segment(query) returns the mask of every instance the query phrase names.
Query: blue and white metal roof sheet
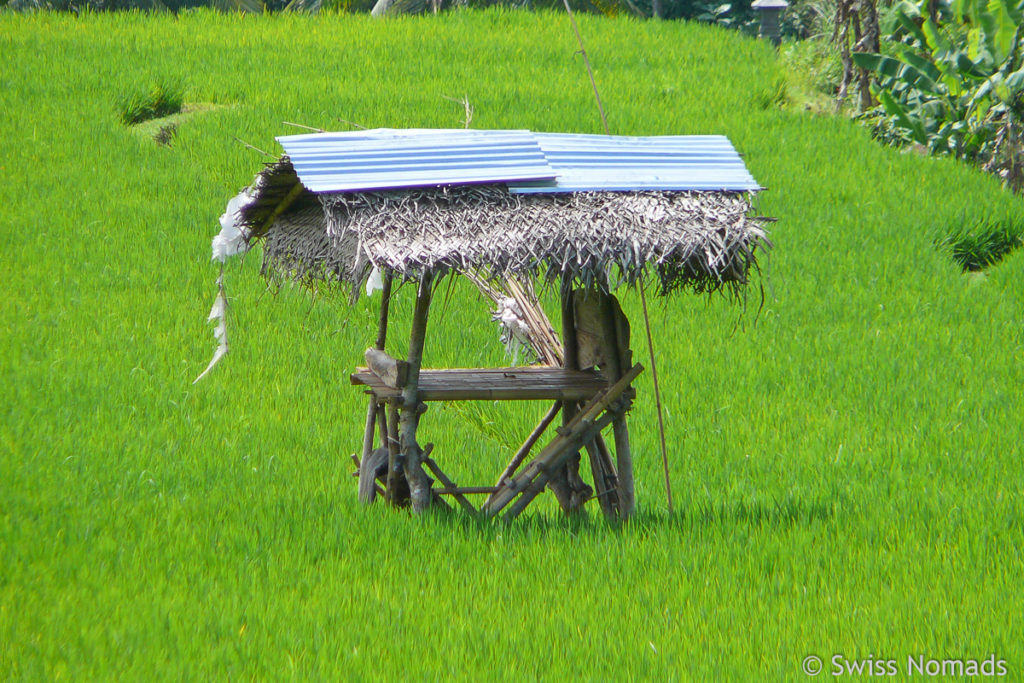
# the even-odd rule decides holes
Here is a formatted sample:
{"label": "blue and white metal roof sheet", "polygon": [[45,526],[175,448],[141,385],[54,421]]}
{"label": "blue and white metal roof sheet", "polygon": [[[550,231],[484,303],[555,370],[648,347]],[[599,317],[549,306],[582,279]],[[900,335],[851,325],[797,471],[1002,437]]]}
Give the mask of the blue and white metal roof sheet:
{"label": "blue and white metal roof sheet", "polygon": [[640,137],[534,133],[544,154],[556,174],[555,181],[509,183],[510,191],[518,193],[553,192],[669,190],[752,191],[760,189],[726,136],[662,136]]}
{"label": "blue and white metal roof sheet", "polygon": [[329,133],[278,137],[303,185],[313,193],[387,189],[455,184],[471,184],[553,179],[555,175],[532,133],[528,131],[416,130],[407,131],[383,129],[348,133]]}
{"label": "blue and white metal roof sheet", "polygon": [[663,136],[639,137],[545,133],[516,130],[379,129],[349,132],[278,137],[306,189],[318,193],[389,189],[456,184],[505,183],[513,193],[550,193],[596,191],[690,190],[723,191],[755,191],[760,189],[729,140],[723,136]]}

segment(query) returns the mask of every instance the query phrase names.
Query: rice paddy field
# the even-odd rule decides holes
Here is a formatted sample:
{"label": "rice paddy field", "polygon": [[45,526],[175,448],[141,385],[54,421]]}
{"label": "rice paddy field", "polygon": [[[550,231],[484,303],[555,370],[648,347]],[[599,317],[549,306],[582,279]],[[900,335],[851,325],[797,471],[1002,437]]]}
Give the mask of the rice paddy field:
{"label": "rice paddy field", "polygon": [[[958,164],[882,148],[850,120],[794,112],[785,106],[785,77],[770,47],[734,33],[686,24],[580,18],[613,132],[623,134],[726,134],[763,186],[759,210],[773,218],[774,253],[745,304],[686,295],[650,302],[665,404],[675,511],[667,514],[650,373],[642,375],[631,420],[640,515],[628,524],[562,519],[549,494],[510,527],[441,513],[422,517],[357,504],[349,454],[360,448],[365,402],[347,378],[374,337],[377,300],[265,285],[256,253],[227,267],[230,354],[195,386],[216,345],[206,320],[218,273],[208,250],[224,205],[269,159],[238,141],[277,155],[275,136],[300,132],[285,121],[317,127],[462,127],[467,97],[476,127],[599,133],[600,121],[566,16],[490,11],[382,21],[353,17],[181,15],[0,15],[0,264],[0,679],[13,680],[511,680],[803,680],[818,667],[822,678],[893,671],[898,678],[965,677],[988,660],[1010,680],[1024,679],[1024,521],[1024,254],[1018,251],[983,273],[965,275],[937,243],[987,217],[1024,221],[1024,207],[992,179]],[[421,424],[438,460],[459,483],[487,485],[547,405],[433,405]],[[433,367],[505,364],[485,300],[459,283],[432,312],[424,362]],[[121,121],[124,103],[162,83],[178,83],[191,113],[179,114],[168,146]],[[646,357],[637,295],[620,295],[633,324],[637,359]],[[397,297],[394,330],[408,330],[412,291]],[[405,354],[399,332],[388,351]]]}

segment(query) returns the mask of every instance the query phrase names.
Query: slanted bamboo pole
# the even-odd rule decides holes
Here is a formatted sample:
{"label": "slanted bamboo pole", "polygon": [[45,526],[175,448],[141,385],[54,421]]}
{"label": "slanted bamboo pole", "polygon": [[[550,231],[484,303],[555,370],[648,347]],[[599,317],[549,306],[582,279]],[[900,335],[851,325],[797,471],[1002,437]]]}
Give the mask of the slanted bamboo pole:
{"label": "slanted bamboo pole", "polygon": [[[515,473],[518,468],[529,454],[533,447],[546,430],[562,408],[564,402],[556,401],[520,447],[499,477],[495,485],[495,491],[499,489],[504,481]],[[485,506],[490,503],[494,493],[484,502]]]}
{"label": "slanted bamboo pole", "polygon": [[616,383],[587,403],[576,417],[565,427],[559,430],[559,434],[519,474],[503,483],[491,502],[483,508],[487,515],[495,515],[521,493],[527,499],[516,509],[521,510],[536,496],[573,451],[578,451],[584,443],[592,440],[612,419],[612,414],[605,411],[629,388],[631,382],[642,372],[643,367],[637,364]]}
{"label": "slanted bamboo pole", "polygon": [[504,517],[505,521],[510,521],[520,514],[544,488],[551,469],[557,469],[559,463],[563,463],[573,455],[573,448],[578,458],[578,449],[608,425],[613,418],[610,414],[602,414],[592,422],[586,421],[578,421],[575,429],[567,436],[563,438],[567,441],[558,448],[552,450],[548,457],[552,468],[542,465],[540,471],[535,478],[526,483],[523,491],[518,498],[509,508]]}
{"label": "slanted bamboo pole", "polygon": [[[455,496],[456,500],[465,511],[475,515],[478,511],[475,506],[466,499],[464,493],[467,489],[461,489],[444,473],[433,459],[426,454],[423,459],[424,464],[442,484],[445,488],[441,490],[435,490],[433,494],[449,493]],[[430,448],[431,444],[428,444],[428,449]]]}
{"label": "slanted bamboo pole", "polygon": [[413,510],[417,513],[424,511],[431,504],[431,481],[423,470],[422,463],[423,453],[416,441],[416,431],[418,426],[420,402],[418,392],[419,378],[431,297],[432,271],[426,270],[421,276],[418,287],[411,331],[409,352],[406,361],[408,365],[408,376],[402,394],[402,406],[399,427],[399,435],[405,473],[409,484]]}

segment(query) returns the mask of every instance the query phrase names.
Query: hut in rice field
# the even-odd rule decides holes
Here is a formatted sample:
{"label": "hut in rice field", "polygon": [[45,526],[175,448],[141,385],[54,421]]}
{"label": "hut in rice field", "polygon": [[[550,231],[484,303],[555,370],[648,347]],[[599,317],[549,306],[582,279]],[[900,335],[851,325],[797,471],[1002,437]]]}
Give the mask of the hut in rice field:
{"label": "hut in rice field", "polygon": [[[743,288],[760,252],[770,247],[762,219],[752,214],[751,199],[759,189],[730,142],[722,136],[628,137],[483,130],[378,130],[281,137],[285,155],[265,168],[229,207],[219,245],[229,253],[261,240],[264,276],[310,283],[331,282],[358,292],[375,284],[382,290],[378,336],[350,380],[368,395],[364,440],[358,461],[359,495],[364,502],[382,499],[418,511],[453,500],[469,511],[514,518],[547,487],[567,513],[595,499],[608,517],[630,517],[635,507],[632,460],[626,416],[636,395],[630,384],[644,370],[631,356],[630,327],[615,296],[616,287],[643,287],[645,275],[661,295]],[[546,363],[523,367],[434,369],[421,367],[430,305],[436,282],[449,273],[468,276],[482,287],[514,287],[521,293],[538,279],[559,289],[561,306],[561,341],[539,308],[495,296],[508,333],[549,351],[538,354]],[[430,401],[526,400],[551,402],[551,407],[491,486],[458,486],[444,474],[430,444],[419,444],[416,430]],[[415,304],[407,358],[387,355],[388,313],[394,283],[414,284]],[[579,476],[583,451],[587,454],[594,487]],[[560,413],[562,425],[530,456]],[[469,500],[475,493],[488,496],[479,507]],[[611,445],[603,436],[610,426]]]}

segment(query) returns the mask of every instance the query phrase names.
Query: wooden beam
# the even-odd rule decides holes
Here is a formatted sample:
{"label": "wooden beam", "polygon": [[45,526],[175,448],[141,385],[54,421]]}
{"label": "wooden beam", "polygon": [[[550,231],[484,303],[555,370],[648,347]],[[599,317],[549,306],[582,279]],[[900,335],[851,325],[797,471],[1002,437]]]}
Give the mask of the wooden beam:
{"label": "wooden beam", "polygon": [[[455,496],[456,500],[464,510],[474,515],[478,513],[477,508],[465,498],[463,490],[459,489],[457,485],[441,470],[437,464],[429,455],[424,455],[423,462],[426,466],[443,485],[444,489],[434,491],[435,496],[444,493],[450,493]],[[429,452],[431,444],[428,444],[427,452]]]}
{"label": "wooden beam", "polygon": [[432,499],[430,491],[431,483],[422,467],[423,453],[416,441],[416,431],[418,426],[420,401],[418,393],[419,378],[431,297],[432,272],[428,270],[422,274],[418,287],[413,317],[408,358],[408,377],[402,395],[402,407],[399,428],[399,435],[406,477],[409,483],[411,500],[414,512],[419,513],[427,509]]}
{"label": "wooden beam", "polygon": [[496,491],[498,487],[478,486],[450,487],[445,484],[445,487],[432,489],[435,494],[444,495],[469,494],[489,494]]}
{"label": "wooden beam", "polygon": [[[643,369],[638,363],[616,383],[589,403],[519,475],[501,484],[502,490],[495,494],[490,504],[483,510],[490,515],[496,514],[521,492],[528,499],[517,509],[522,510],[544,487],[558,468],[572,452],[594,438],[612,419],[612,414],[604,414],[611,404],[617,401]],[[539,490],[535,484],[540,481]]]}
{"label": "wooden beam", "polygon": [[[420,402],[464,400],[589,400],[605,389],[610,383],[606,376],[592,371],[575,371],[549,367],[511,367],[507,368],[469,368],[421,369],[418,381],[418,393]],[[378,376],[367,368],[358,367],[350,376],[351,384],[367,386],[379,400],[401,397],[402,389],[387,386]]]}

